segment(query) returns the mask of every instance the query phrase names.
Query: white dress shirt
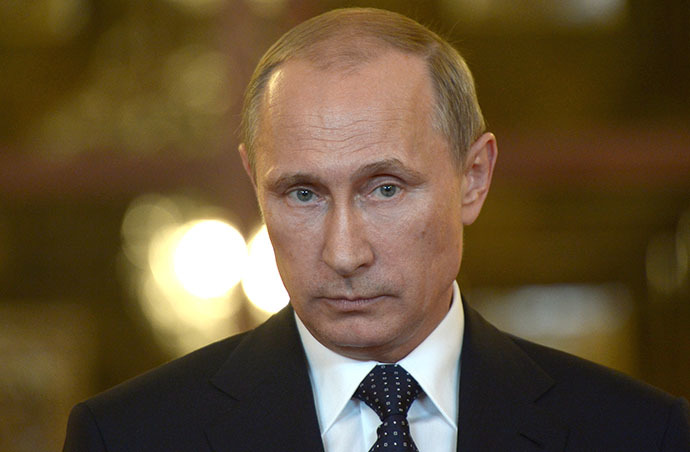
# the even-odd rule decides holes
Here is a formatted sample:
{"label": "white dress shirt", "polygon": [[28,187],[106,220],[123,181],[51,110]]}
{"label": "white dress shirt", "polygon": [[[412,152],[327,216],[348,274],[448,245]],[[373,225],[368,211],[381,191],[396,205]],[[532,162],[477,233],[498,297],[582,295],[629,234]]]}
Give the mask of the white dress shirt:
{"label": "white dress shirt", "polygon": [[[417,380],[424,392],[412,405],[408,413],[412,438],[421,452],[439,452],[456,450],[458,428],[457,423],[459,376],[459,364],[464,326],[464,317],[458,284],[454,282],[451,308],[433,332],[416,348],[398,363]],[[312,336],[297,315],[295,315],[298,329],[306,354],[319,424],[325,452],[367,452],[376,440],[376,430],[381,422],[375,412],[363,402],[351,397],[359,384],[377,362],[373,361],[361,361],[342,356],[325,347]]]}

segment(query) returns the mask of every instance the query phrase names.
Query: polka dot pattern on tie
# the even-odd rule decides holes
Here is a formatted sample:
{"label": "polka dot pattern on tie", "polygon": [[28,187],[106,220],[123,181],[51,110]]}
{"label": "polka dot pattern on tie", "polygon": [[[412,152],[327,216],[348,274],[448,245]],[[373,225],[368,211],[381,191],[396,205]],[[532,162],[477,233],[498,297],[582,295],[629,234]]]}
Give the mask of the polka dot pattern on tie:
{"label": "polka dot pattern on tie", "polygon": [[399,365],[395,364],[376,365],[359,385],[353,397],[363,401],[376,412],[382,422],[377,431],[377,441],[369,451],[404,452],[419,451],[412,440],[407,419],[407,413],[412,403],[421,394],[421,388],[415,379]]}

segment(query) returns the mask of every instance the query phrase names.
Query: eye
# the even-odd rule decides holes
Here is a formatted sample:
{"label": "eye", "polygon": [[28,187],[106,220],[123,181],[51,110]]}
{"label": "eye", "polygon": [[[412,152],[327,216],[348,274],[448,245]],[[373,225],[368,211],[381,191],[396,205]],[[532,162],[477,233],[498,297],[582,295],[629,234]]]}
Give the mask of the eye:
{"label": "eye", "polygon": [[393,197],[398,191],[399,187],[395,185],[391,184],[385,184],[380,186],[375,190],[383,197],[389,198]]}
{"label": "eye", "polygon": [[308,189],[301,188],[291,191],[289,194],[289,196],[301,203],[305,203],[309,202],[313,200],[315,196],[314,192]]}

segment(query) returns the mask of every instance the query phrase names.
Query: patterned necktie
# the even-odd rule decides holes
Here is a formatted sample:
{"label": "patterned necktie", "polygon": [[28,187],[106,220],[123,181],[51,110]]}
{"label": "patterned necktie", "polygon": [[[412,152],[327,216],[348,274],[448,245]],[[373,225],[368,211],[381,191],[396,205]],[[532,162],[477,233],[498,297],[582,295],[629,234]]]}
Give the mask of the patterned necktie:
{"label": "patterned necktie", "polygon": [[376,365],[360,384],[353,397],[363,401],[376,412],[382,422],[377,431],[377,440],[369,451],[404,452],[419,452],[412,439],[407,419],[407,413],[412,403],[421,392],[421,388],[415,379],[398,364]]}

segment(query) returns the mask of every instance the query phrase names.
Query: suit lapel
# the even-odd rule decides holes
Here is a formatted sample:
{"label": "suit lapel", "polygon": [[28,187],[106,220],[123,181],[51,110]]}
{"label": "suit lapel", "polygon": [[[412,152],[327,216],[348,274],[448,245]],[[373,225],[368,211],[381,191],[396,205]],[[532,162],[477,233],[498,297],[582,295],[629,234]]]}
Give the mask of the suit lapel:
{"label": "suit lapel", "polygon": [[306,360],[295,324],[292,309],[288,307],[248,334],[232,353],[221,369],[210,381],[226,395],[229,403],[226,413],[218,417],[207,429],[207,436],[215,452],[229,451],[300,450],[319,451],[323,450]]}
{"label": "suit lapel", "polygon": [[564,450],[567,431],[552,415],[541,410],[536,401],[553,386],[554,381],[505,334],[496,329],[482,318],[479,314],[465,304],[465,328],[461,358],[458,425],[458,451],[486,450],[535,451],[540,450],[557,452]]}

